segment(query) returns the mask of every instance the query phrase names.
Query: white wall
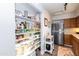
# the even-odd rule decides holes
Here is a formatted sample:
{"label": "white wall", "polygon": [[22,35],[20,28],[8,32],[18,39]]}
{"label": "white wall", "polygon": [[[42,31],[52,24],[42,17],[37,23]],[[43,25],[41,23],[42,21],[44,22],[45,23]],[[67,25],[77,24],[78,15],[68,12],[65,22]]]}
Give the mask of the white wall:
{"label": "white wall", "polygon": [[[51,19],[50,15],[47,11],[43,9],[41,13],[41,53],[43,56],[45,49],[45,36],[47,32],[48,31],[51,35],[51,27],[45,27],[44,24],[44,18],[47,18],[50,22],[51,20]],[[51,24],[50,23],[50,25],[51,25]]]}
{"label": "white wall", "polygon": [[[48,19],[49,22],[53,21],[51,19],[50,13],[49,15],[48,11],[44,10],[43,12],[43,16]],[[43,29],[44,27],[44,32],[47,33],[45,32],[46,28],[47,28],[49,33],[51,34],[51,28],[51,24],[49,24],[50,27],[45,27],[44,25]]]}
{"label": "white wall", "polygon": [[1,4],[0,2],[0,57],[1,55],[5,56],[9,56],[12,55],[10,56],[15,55],[15,16],[14,18],[15,9],[13,8],[15,8],[13,3],[7,3]]}
{"label": "white wall", "polygon": [[49,13],[47,13],[49,12],[45,10],[43,11],[44,17],[46,17],[48,20],[49,22],[51,19],[51,17]]}
{"label": "white wall", "polygon": [[[42,23],[41,27],[42,31],[41,29],[41,54],[44,54],[45,46],[45,40],[46,34],[48,31],[51,35],[51,27],[45,27],[44,24],[44,18],[47,18],[50,22],[51,20],[51,18],[49,14],[46,10],[43,10],[41,17],[42,15],[41,23],[42,21],[41,25]],[[51,24],[50,23],[50,25],[51,25]]]}

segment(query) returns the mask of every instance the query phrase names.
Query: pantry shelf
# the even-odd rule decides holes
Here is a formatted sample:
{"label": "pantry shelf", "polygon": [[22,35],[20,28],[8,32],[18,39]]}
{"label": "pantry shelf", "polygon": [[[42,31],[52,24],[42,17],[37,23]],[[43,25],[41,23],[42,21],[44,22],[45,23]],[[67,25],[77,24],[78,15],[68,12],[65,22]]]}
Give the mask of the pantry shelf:
{"label": "pantry shelf", "polygon": [[39,47],[41,46],[39,44],[37,47],[30,51],[23,53],[25,54],[21,56],[27,56],[31,54],[33,52]]}
{"label": "pantry shelf", "polygon": [[[26,40],[16,44],[16,47],[18,47],[23,44],[28,44],[33,41],[36,40],[37,40],[41,37],[36,38],[27,40]],[[37,41],[36,45],[38,43]]]}
{"label": "pantry shelf", "polygon": [[16,20],[18,17],[18,19],[22,19],[26,21],[35,22],[41,23],[40,22],[40,21],[31,20],[31,19],[25,17],[19,16],[15,16]]}
{"label": "pantry shelf", "polygon": [[[22,56],[23,55],[27,56],[36,50],[40,45],[40,23],[39,19],[36,18],[36,16],[37,14],[33,16],[26,16],[24,12],[25,11],[17,10],[16,9],[15,18],[16,28],[15,28],[16,42],[16,50],[19,52],[16,52],[16,56],[17,54],[21,55]],[[22,12],[23,12],[23,13],[22,14]],[[38,18],[39,18],[39,17],[38,16]],[[38,21],[37,22],[37,20],[38,20]],[[18,51],[19,50],[21,51]],[[22,53],[23,54],[21,54],[21,53]],[[19,54],[19,53],[20,53],[20,54]]]}
{"label": "pantry shelf", "polygon": [[31,34],[36,33],[41,31],[34,31],[36,32],[31,31],[33,32],[28,32],[20,33],[16,33],[16,35],[20,35],[27,34]]}

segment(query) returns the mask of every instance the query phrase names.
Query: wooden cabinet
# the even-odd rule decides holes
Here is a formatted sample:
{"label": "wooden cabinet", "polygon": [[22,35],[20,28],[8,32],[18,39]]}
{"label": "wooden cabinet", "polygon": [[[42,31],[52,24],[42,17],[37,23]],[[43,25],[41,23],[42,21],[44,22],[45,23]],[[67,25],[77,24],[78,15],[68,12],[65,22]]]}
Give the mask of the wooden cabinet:
{"label": "wooden cabinet", "polygon": [[79,27],[79,15],[76,19],[78,20],[76,20],[77,22],[77,27]]}
{"label": "wooden cabinet", "polygon": [[75,37],[74,36],[65,34],[64,37],[64,44],[68,45],[72,45],[72,49],[74,53],[74,55],[79,56],[79,39],[78,39]]}
{"label": "wooden cabinet", "polygon": [[64,28],[75,28],[76,26],[76,18],[71,18],[69,19],[65,19],[64,22]]}
{"label": "wooden cabinet", "polygon": [[78,56],[79,56],[79,40],[78,42],[79,39],[78,39],[73,36],[72,44],[72,48],[75,55]]}
{"label": "wooden cabinet", "polygon": [[69,19],[65,19],[64,22],[64,28],[70,28],[70,20]]}
{"label": "wooden cabinet", "polygon": [[73,44],[72,43],[72,39],[71,35],[69,35],[65,34],[64,37],[64,44],[69,45]]}
{"label": "wooden cabinet", "polygon": [[71,18],[70,21],[70,28],[75,28],[76,26],[76,18]]}

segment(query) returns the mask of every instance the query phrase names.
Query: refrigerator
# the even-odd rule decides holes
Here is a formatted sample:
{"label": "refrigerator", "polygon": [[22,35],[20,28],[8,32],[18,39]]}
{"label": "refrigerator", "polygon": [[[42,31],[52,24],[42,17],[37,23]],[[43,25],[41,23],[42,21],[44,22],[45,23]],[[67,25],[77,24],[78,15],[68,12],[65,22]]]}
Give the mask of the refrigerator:
{"label": "refrigerator", "polygon": [[64,28],[63,30],[64,26],[63,28],[64,22],[63,20],[56,20],[54,21],[53,22],[51,28],[51,33],[54,37],[54,44],[61,45],[65,44],[64,43],[64,36],[63,38],[64,34]]}

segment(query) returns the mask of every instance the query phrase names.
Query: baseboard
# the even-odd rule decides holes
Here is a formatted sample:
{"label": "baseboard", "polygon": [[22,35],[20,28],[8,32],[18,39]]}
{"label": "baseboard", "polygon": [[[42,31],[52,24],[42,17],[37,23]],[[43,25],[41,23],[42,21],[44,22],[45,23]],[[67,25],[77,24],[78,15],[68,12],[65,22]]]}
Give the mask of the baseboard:
{"label": "baseboard", "polygon": [[65,47],[72,47],[72,45],[64,44]]}

